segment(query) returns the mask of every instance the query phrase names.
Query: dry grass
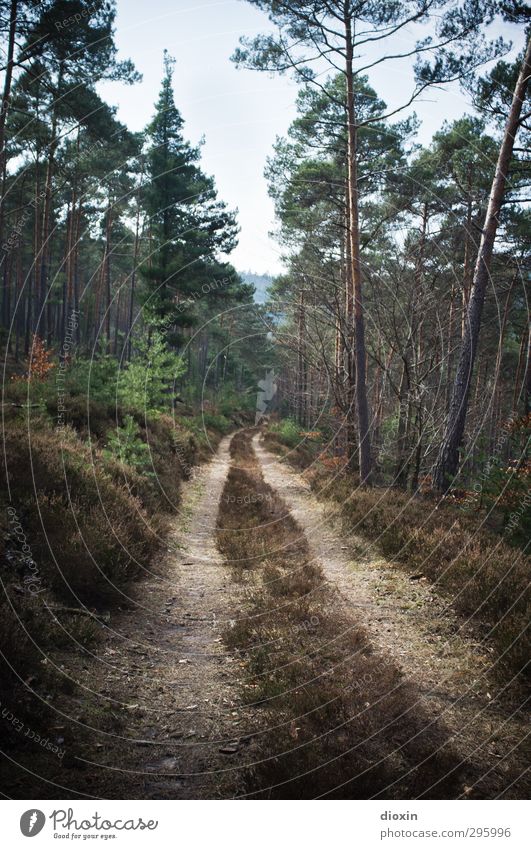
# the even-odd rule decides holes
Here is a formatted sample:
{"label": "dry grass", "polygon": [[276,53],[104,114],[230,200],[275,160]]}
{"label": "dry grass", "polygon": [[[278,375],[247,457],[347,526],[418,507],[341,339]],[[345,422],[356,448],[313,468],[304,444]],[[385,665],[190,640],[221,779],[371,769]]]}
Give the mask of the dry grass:
{"label": "dry grass", "polygon": [[43,585],[70,602],[74,599],[89,604],[106,604],[119,600],[121,590],[148,565],[159,547],[159,533],[163,526],[157,517],[149,517],[139,500],[132,496],[125,483],[117,483],[106,467],[71,430],[60,436],[51,428],[44,426],[31,434],[31,439],[21,428],[9,426],[4,435],[7,462],[2,468],[2,478],[9,481],[11,498],[27,537],[33,559],[38,566]]}
{"label": "dry grass", "polygon": [[259,706],[269,729],[260,739],[262,758],[249,777],[249,792],[265,798],[313,798],[325,794],[335,798],[409,798],[424,795],[432,797],[456,796],[459,779],[445,729],[419,707],[416,693],[389,659],[374,654],[366,633],[344,608],[337,593],[324,583],[320,565],[311,561],[306,539],[284,504],[263,481],[247,434],[237,434],[232,443],[233,464],[222,499],[219,521],[219,545],[231,567],[247,585],[249,604],[245,615],[226,634],[227,644],[246,659],[250,677],[244,695],[247,702]]}

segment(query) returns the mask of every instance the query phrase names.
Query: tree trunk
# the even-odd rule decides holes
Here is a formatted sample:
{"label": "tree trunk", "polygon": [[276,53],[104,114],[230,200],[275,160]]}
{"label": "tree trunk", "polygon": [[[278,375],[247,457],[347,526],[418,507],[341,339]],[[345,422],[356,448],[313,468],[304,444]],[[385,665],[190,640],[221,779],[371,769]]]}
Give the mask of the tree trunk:
{"label": "tree trunk", "polygon": [[134,312],[134,306],[136,282],[136,275],[139,251],[140,233],[140,202],[137,200],[137,205],[135,227],[135,235],[133,255],[133,265],[131,275],[131,280],[129,304],[126,333],[127,345],[126,343],[127,360],[131,360],[132,348],[132,341],[131,337],[132,331]]}
{"label": "tree trunk", "polygon": [[[6,67],[2,102],[0,105],[0,163],[1,185],[0,210],[0,245],[3,245],[4,219],[4,204],[7,175],[7,159],[5,147],[5,128],[11,90],[13,70],[14,51],[16,34],[16,21],[18,0],[12,0],[10,7],[10,17]],[[8,260],[7,253],[4,252],[3,262],[5,266]],[[4,317],[5,325],[8,327],[10,316]]]}
{"label": "tree trunk", "polygon": [[446,429],[434,470],[434,483],[437,489],[444,492],[448,489],[459,467],[459,452],[465,429],[471,378],[476,354],[482,314],[500,211],[502,206],[513,149],[528,79],[531,72],[531,42],[530,38],[516,86],[493,181],[474,274],[473,285],[468,308],[466,326],[456,373]]}
{"label": "tree trunk", "polygon": [[41,337],[47,338],[50,315],[46,305],[49,301],[47,289],[51,243],[51,223],[53,196],[53,177],[55,161],[55,153],[58,145],[57,130],[59,119],[57,102],[60,95],[64,74],[64,67],[62,62],[59,66],[57,88],[57,97],[54,102],[51,129],[51,137],[48,156],[44,194],[44,205],[42,221],[42,230],[40,252],[40,297],[38,321],[42,321]]}
{"label": "tree trunk", "polygon": [[307,375],[305,345],[305,307],[304,292],[301,290],[299,298],[298,315],[298,339],[297,344],[298,362],[297,385],[297,421],[303,428],[306,424],[307,416]]}
{"label": "tree trunk", "polygon": [[353,287],[356,385],[355,391],[358,429],[358,440],[360,485],[370,484],[371,466],[371,440],[369,422],[369,408],[367,395],[366,376],[365,326],[362,293],[362,284],[359,223],[359,197],[357,167],[357,130],[354,96],[353,49],[351,19],[349,7],[345,4],[346,9],[345,20],[346,54],[345,74],[346,74],[348,159],[347,172],[348,176],[350,240],[352,257],[352,283]]}
{"label": "tree trunk", "polygon": [[111,252],[112,226],[111,211],[112,207],[109,200],[109,204],[106,217],[106,237],[105,260],[104,270],[105,288],[105,331],[107,352],[111,354],[111,307],[112,293],[111,270]]}
{"label": "tree trunk", "polygon": [[468,191],[467,202],[467,208],[465,230],[465,240],[462,297],[461,330],[461,338],[464,338],[466,326],[466,319],[472,285],[472,182],[472,168],[470,162],[467,169],[467,187]]}
{"label": "tree trunk", "polygon": [[446,360],[446,376],[445,397],[444,412],[447,416],[451,398],[451,394],[453,367],[453,347],[454,325],[454,306],[456,294],[454,286],[452,286],[450,297],[450,303],[448,317]]}
{"label": "tree trunk", "polygon": [[9,29],[6,67],[2,102],[0,106],[0,169],[4,174],[6,161],[5,148],[5,128],[11,90],[13,71],[14,49],[15,45],[18,4],[18,0],[11,0],[9,15]]}
{"label": "tree trunk", "polygon": [[517,369],[515,379],[513,399],[513,410],[516,415],[519,405],[522,401],[523,412],[524,417],[529,413],[529,389],[528,382],[530,369],[529,367],[531,348],[531,331],[528,322],[522,332]]}
{"label": "tree trunk", "polygon": [[410,388],[408,353],[407,349],[403,361],[401,380],[399,390],[399,402],[397,436],[397,460],[394,478],[394,483],[401,488],[406,488],[408,467],[407,458],[407,431],[408,411],[410,402],[409,398]]}

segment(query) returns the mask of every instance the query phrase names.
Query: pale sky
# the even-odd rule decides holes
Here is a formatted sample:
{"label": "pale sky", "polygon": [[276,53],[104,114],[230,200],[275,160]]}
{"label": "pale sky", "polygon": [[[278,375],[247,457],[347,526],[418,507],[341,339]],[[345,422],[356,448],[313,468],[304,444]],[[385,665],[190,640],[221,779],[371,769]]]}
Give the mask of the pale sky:
{"label": "pale sky", "polygon": [[[281,270],[279,250],[269,233],[275,226],[273,209],[263,174],[265,163],[277,135],[284,135],[295,114],[294,103],[298,87],[287,77],[270,77],[264,73],[236,69],[229,58],[237,46],[240,35],[251,36],[270,27],[267,17],[243,0],[214,0],[207,2],[183,0],[118,0],[116,39],[121,58],[130,57],[143,76],[143,82],[130,87],[117,83],[105,83],[98,88],[107,101],[118,106],[118,117],[132,130],[142,130],[152,116],[162,77],[162,54],[165,47],[177,60],[174,76],[175,100],[185,122],[185,135],[193,144],[205,137],[201,167],[215,178],[220,198],[239,210],[240,244],[230,258],[238,270],[277,273]],[[457,85],[447,91],[431,91],[414,108],[422,122],[420,140],[426,144],[445,119],[452,120],[471,109]],[[389,106],[398,106],[410,91],[412,81],[411,70],[403,63],[385,63],[370,75],[370,82]],[[504,27],[504,36],[514,39],[516,48],[521,49],[523,38],[516,27]]]}

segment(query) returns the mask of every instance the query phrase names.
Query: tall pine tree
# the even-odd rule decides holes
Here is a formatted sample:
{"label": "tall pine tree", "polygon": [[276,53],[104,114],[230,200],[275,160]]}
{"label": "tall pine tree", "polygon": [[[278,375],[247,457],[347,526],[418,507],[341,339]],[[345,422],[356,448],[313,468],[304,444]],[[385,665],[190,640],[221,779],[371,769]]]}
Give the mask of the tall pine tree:
{"label": "tall pine tree", "polygon": [[235,217],[218,198],[213,179],[205,175],[199,166],[200,151],[183,138],[183,120],[175,104],[172,80],[174,60],[164,51],[164,78],[154,117],[147,129],[148,147],[146,158],[146,173],[145,206],[148,216],[150,239],[149,256],[144,263],[143,274],[146,285],[146,307],[151,317],[163,325],[169,342],[177,343],[179,339],[179,327],[191,323],[192,317],[185,303],[205,290],[224,270],[219,258],[221,254],[228,254],[236,245],[237,227]]}

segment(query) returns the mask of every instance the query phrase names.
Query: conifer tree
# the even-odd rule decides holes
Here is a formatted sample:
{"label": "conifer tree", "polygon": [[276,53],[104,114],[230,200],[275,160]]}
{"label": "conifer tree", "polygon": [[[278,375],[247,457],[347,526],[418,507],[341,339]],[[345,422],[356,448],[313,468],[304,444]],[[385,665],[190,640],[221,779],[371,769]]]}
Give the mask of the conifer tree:
{"label": "conifer tree", "polygon": [[146,308],[152,317],[163,323],[169,341],[179,341],[178,328],[190,323],[189,309],[183,309],[183,304],[199,292],[208,280],[220,275],[223,269],[219,261],[219,254],[227,254],[235,247],[237,229],[234,214],[227,211],[225,203],[218,201],[213,179],[205,175],[199,165],[200,151],[184,139],[183,132],[183,120],[175,104],[172,79],[175,61],[164,51],[164,78],[154,117],[147,129],[148,147],[146,158],[146,173],[145,206],[148,217],[151,243],[148,258],[143,267],[143,274],[146,284]]}

